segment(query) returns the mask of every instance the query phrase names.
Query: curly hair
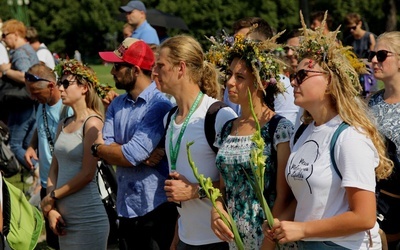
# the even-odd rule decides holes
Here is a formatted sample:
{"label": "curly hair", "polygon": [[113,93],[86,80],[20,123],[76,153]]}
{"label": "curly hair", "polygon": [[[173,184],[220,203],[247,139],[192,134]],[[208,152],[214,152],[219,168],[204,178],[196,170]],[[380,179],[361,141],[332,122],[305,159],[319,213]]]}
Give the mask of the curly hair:
{"label": "curly hair", "polygon": [[[366,104],[359,95],[360,85],[357,73],[346,56],[343,52],[350,48],[344,47],[335,42],[339,27],[335,32],[331,32],[326,35],[322,35],[322,29],[311,30],[306,27],[302,14],[300,12],[303,29],[304,39],[300,45],[302,53],[300,53],[300,59],[314,59],[322,69],[329,73],[329,82],[327,92],[330,96],[331,100],[331,104],[342,119],[345,122],[357,129],[360,133],[364,134],[371,139],[379,155],[379,164],[375,171],[377,179],[385,179],[391,174],[393,166],[393,162],[387,157],[385,144],[383,138],[377,129],[376,123],[374,124],[372,116],[369,112]],[[313,118],[309,112],[305,111],[302,118],[305,124],[312,122]]]}

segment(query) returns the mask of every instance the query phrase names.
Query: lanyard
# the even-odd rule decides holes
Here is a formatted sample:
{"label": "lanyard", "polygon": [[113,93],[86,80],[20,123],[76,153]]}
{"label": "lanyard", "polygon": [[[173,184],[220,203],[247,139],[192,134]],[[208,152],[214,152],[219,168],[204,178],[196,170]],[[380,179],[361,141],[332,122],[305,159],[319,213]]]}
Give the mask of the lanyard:
{"label": "lanyard", "polygon": [[[196,109],[199,103],[201,98],[204,94],[200,91],[190,109],[189,113],[185,119],[179,134],[175,147],[173,145],[173,130],[172,121],[170,124],[170,138],[169,147],[171,162],[171,170],[174,171],[176,170],[176,164],[182,138],[187,126],[190,119],[190,118]],[[173,117],[173,121],[174,121],[178,112],[178,110]]]}
{"label": "lanyard", "polygon": [[54,143],[51,137],[51,134],[49,130],[47,116],[46,111],[45,104],[42,104],[43,121],[44,121],[46,135],[48,142],[50,150],[50,153],[53,154],[54,148]]}

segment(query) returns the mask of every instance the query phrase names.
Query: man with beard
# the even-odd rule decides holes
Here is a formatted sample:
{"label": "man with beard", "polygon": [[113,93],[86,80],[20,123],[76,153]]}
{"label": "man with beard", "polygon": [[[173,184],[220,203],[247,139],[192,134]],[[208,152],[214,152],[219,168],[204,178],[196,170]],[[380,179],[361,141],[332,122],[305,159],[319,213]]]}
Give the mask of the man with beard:
{"label": "man with beard", "polygon": [[118,183],[117,202],[117,210],[119,218],[119,239],[120,249],[169,249],[173,236],[177,214],[175,203],[168,203],[163,186],[168,174],[168,164],[165,157],[157,164],[144,165],[144,162],[156,147],[164,135],[163,117],[171,109],[172,105],[156,87],[155,83],[151,81],[151,72],[155,59],[151,48],[143,41],[133,38],[126,38],[120,46],[113,52],[99,52],[100,56],[104,61],[114,63],[111,73],[118,89],[123,89],[127,92],[115,98],[108,107],[103,132],[103,141],[97,141],[92,147],[93,155],[102,159],[110,164],[117,166],[117,179]]}

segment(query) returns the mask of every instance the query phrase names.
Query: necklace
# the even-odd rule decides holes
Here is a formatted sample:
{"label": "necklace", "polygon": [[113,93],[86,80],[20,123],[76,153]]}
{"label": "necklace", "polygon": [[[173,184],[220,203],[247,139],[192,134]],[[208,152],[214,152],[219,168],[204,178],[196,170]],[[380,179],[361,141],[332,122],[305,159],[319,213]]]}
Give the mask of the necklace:
{"label": "necklace", "polygon": [[[190,118],[196,109],[203,95],[204,94],[200,91],[197,96],[189,111],[189,113],[185,119],[183,123],[182,127],[178,136],[177,142],[176,143],[174,148],[173,143],[173,129],[172,124],[171,122],[169,126],[170,132],[170,136],[169,147],[171,162],[171,170],[174,171],[176,170],[176,164],[182,138],[187,126],[190,119]],[[178,109],[174,115],[173,120],[175,120],[178,112]]]}

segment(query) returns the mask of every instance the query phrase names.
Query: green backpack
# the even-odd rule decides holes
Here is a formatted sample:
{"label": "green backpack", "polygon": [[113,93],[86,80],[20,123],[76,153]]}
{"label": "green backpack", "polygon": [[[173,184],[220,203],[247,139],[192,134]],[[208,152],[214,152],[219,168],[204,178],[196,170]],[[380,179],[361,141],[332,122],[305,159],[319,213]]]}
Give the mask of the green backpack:
{"label": "green backpack", "polygon": [[17,250],[33,250],[37,243],[43,227],[43,218],[41,212],[35,207],[30,204],[21,190],[2,178],[3,182],[3,233],[10,248]]}

